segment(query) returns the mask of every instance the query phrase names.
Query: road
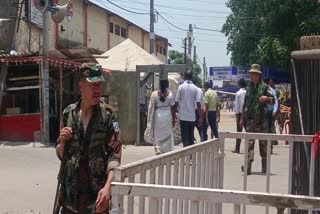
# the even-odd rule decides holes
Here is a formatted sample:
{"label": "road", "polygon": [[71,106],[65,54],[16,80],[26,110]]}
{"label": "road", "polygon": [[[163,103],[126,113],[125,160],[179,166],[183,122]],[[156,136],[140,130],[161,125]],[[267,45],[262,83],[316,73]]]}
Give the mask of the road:
{"label": "road", "polygon": [[[47,214],[52,212],[53,203],[56,186],[56,179],[59,166],[59,161],[56,156],[54,147],[47,147],[37,143],[16,143],[0,142],[0,149],[0,214],[41,214]],[[271,192],[282,193],[287,193],[288,189],[287,185],[288,177],[288,147],[281,142],[273,151],[277,154],[272,155],[271,170],[272,174],[271,179]],[[234,154],[230,152],[234,148],[235,140],[230,139],[226,141],[224,188],[227,189],[241,190],[243,177],[240,168],[243,162],[244,158],[243,154]],[[123,164],[131,163],[154,155],[154,149],[150,146],[127,146],[123,148]],[[256,160],[253,164],[253,175],[248,177],[248,190],[265,192],[266,177],[260,173],[261,167],[257,144],[255,150]],[[219,131],[235,131],[235,115],[231,112],[223,112],[219,127]],[[247,214],[263,213],[264,208],[260,207],[247,207]],[[230,205],[224,205],[224,213],[232,213]],[[271,208],[271,213],[275,213],[275,210]]]}

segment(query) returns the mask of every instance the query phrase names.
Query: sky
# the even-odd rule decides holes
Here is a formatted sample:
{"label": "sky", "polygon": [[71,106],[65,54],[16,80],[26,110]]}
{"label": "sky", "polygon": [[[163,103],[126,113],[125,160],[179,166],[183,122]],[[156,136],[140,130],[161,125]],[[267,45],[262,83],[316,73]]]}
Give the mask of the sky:
{"label": "sky", "polygon": [[[155,33],[168,39],[172,47],[168,50],[176,50],[183,52],[183,46],[182,41],[188,34],[183,30],[188,30],[190,24],[198,28],[208,29],[205,30],[194,29],[193,38],[194,36],[194,44],[197,48],[198,61],[201,66],[203,62],[203,57],[206,57],[206,62],[208,67],[217,66],[226,66],[230,65],[230,56],[227,55],[227,38],[220,31],[230,11],[225,5],[227,0],[154,0],[155,9],[161,16],[156,17],[157,22],[155,24]],[[150,10],[150,0],[99,0],[110,10],[131,21],[149,31],[150,19],[148,14]],[[112,3],[131,11],[132,11],[137,13],[131,13],[113,5]]]}

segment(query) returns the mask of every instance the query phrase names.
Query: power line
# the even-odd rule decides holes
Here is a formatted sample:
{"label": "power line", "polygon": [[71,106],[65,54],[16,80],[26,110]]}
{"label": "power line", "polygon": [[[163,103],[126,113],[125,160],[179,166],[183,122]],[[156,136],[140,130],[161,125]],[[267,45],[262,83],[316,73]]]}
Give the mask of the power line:
{"label": "power line", "polygon": [[114,3],[109,0],[106,0],[106,1],[115,6],[123,10],[134,14],[143,15],[149,15],[149,13],[139,12],[132,11],[125,8]]}
{"label": "power line", "polygon": [[[169,9],[184,11],[191,11],[207,13],[227,14],[229,14],[231,13],[227,11],[211,10],[196,8],[191,8],[181,7],[171,6],[167,5],[155,4],[155,6],[164,8]],[[145,3],[145,2],[131,0],[130,2],[121,0],[117,0],[122,2],[138,4],[149,5],[149,3]]]}
{"label": "power line", "polygon": [[188,31],[188,30],[181,28],[172,23],[165,18],[157,11],[156,10],[157,15],[161,17],[164,21],[176,28],[183,31]]}
{"label": "power line", "polygon": [[221,34],[221,31],[219,30],[211,29],[203,28],[195,27],[195,29],[206,31],[220,32]]}

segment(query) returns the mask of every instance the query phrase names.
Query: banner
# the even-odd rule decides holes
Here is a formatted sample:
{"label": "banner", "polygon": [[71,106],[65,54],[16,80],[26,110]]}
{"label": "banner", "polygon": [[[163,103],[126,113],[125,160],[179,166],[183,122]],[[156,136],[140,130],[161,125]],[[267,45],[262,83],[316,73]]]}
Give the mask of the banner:
{"label": "banner", "polygon": [[42,12],[39,12],[36,8],[33,1],[29,1],[30,7],[29,7],[30,9],[29,18],[31,22],[32,23],[41,28],[43,28],[43,17]]}

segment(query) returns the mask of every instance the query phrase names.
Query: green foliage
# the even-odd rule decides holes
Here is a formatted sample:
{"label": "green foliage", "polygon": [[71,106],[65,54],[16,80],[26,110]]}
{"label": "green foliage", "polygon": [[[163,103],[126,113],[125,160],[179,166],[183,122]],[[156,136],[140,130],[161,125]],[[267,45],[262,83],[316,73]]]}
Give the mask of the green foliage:
{"label": "green foliage", "polygon": [[320,33],[320,5],[317,0],[240,0],[229,0],[227,6],[231,9],[232,13],[228,16],[226,21],[222,28],[222,32],[228,37],[228,44],[227,49],[231,54],[231,61],[233,65],[247,67],[254,63],[259,63],[265,66],[275,66],[284,69],[288,68],[290,60],[290,54],[297,46],[298,38],[304,35],[312,35]]}
{"label": "green foliage", "polygon": [[[202,86],[202,81],[200,77],[201,73],[201,69],[202,70],[199,64],[194,64],[192,60],[188,58],[187,57],[188,64],[192,64],[193,66],[192,70],[193,72],[193,77],[194,77],[193,81],[198,87]],[[170,50],[169,53],[169,60],[170,60],[172,64],[185,64],[184,61],[184,53],[179,52],[179,51],[174,50]]]}

